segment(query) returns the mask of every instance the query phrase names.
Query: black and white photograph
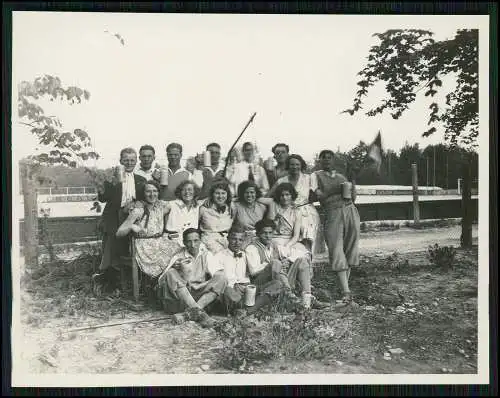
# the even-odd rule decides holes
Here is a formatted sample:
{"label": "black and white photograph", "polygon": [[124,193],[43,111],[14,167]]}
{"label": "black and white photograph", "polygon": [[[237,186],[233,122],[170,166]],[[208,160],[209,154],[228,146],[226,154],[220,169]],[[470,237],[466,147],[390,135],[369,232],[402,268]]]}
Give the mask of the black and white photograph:
{"label": "black and white photograph", "polygon": [[488,255],[489,239],[489,15],[340,15],[76,12],[14,11],[12,21],[12,385],[16,387],[90,387],[123,386],[337,384],[484,384],[489,382]]}

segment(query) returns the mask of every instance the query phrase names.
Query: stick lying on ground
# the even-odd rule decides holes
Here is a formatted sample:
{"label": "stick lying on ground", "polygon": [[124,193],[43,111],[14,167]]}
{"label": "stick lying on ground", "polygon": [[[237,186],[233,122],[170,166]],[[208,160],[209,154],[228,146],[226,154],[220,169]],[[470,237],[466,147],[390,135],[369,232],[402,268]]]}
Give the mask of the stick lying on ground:
{"label": "stick lying on ground", "polygon": [[139,320],[135,320],[112,323],[97,325],[91,326],[72,329],[65,331],[65,333],[73,332],[78,331],[94,329],[106,327],[116,326],[120,325],[138,323],[147,322],[151,322],[163,320],[167,320],[172,318],[172,316],[164,316],[166,317],[154,318]]}

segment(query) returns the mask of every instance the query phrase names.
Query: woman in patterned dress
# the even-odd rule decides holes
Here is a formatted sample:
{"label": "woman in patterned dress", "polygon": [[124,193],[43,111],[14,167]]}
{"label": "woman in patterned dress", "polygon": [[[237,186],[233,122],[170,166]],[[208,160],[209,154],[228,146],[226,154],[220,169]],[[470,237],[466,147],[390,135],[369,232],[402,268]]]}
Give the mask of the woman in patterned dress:
{"label": "woman in patterned dress", "polygon": [[180,246],[176,241],[169,239],[168,235],[164,233],[165,218],[168,214],[170,210],[168,202],[158,199],[159,191],[159,185],[154,181],[148,181],[144,186],[144,200],[137,203],[131,210],[128,216],[118,229],[116,235],[120,237],[126,236],[130,233],[133,233],[135,240],[135,248],[134,252],[135,260],[142,273],[147,276],[148,285],[152,286],[157,277],[166,269],[172,256],[179,250]]}

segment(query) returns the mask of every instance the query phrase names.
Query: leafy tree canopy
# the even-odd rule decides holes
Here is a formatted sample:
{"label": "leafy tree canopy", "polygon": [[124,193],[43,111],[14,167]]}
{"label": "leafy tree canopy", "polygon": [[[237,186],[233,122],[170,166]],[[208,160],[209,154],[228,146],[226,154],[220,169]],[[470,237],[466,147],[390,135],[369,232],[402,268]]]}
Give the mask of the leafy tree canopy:
{"label": "leafy tree canopy", "polygon": [[357,84],[359,88],[354,99],[352,108],[342,111],[351,115],[363,109],[363,102],[368,95],[370,87],[379,82],[385,82],[389,98],[383,99],[380,105],[366,111],[365,115],[374,116],[388,110],[394,119],[398,119],[417,97],[417,93],[424,89],[426,97],[433,97],[443,87],[441,79],[445,76],[453,76],[457,79],[455,89],[446,94],[445,105],[441,108],[437,102],[432,102],[429,108],[428,130],[422,133],[424,137],[435,133],[438,122],[442,124],[445,130],[445,140],[454,145],[461,144],[475,146],[478,132],[478,30],[459,30],[452,40],[435,41],[431,31],[410,29],[408,30],[389,30],[384,33],[373,34],[381,41],[378,45],[371,46],[366,67],[357,74],[362,78]]}
{"label": "leafy tree canopy", "polygon": [[30,127],[30,131],[38,138],[38,142],[47,148],[46,152],[29,158],[39,164],[52,165],[64,165],[76,168],[78,160],[98,159],[98,154],[92,150],[91,140],[87,132],[81,129],[76,129],[72,131],[64,131],[62,124],[56,116],[46,116],[41,106],[37,104],[37,100],[44,98],[69,102],[70,106],[83,100],[89,100],[91,94],[86,90],[74,86],[64,87],[60,79],[49,75],[36,78],[33,82],[23,81],[18,85],[18,114],[23,125]]}

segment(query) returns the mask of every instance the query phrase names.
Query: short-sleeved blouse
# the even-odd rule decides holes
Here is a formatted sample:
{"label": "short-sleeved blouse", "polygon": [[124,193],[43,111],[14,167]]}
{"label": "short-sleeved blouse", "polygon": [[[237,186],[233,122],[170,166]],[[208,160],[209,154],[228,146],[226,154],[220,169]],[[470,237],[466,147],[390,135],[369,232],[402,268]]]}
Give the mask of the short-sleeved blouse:
{"label": "short-sleeved blouse", "polygon": [[214,205],[209,202],[200,206],[199,218],[200,222],[199,225],[201,231],[206,232],[225,232],[229,231],[233,223],[234,217],[234,212],[231,206],[226,205],[224,211],[219,212]]}

